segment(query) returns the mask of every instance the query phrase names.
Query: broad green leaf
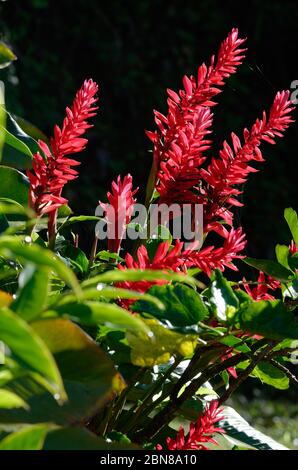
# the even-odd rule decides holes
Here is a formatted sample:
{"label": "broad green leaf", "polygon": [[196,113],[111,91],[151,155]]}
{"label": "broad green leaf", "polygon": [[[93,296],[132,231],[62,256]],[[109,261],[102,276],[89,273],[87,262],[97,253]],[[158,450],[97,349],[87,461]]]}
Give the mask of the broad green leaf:
{"label": "broad green leaf", "polygon": [[218,270],[216,270],[214,275],[214,279],[211,285],[211,291],[210,302],[214,309],[215,314],[220,321],[226,321],[230,318],[233,317],[236,311],[239,306],[239,301],[228,281],[223,277],[222,273]]}
{"label": "broad green leaf", "polygon": [[35,141],[42,140],[47,143],[49,143],[47,136],[37,127],[33,124],[27,120],[22,117],[14,115],[12,115],[13,118],[19,126],[28,136],[33,138]]}
{"label": "broad green leaf", "polygon": [[281,245],[277,244],[275,248],[276,254],[277,259],[280,264],[286,268],[286,269],[291,270],[291,268],[289,265],[288,256],[289,258],[289,247],[288,247],[285,245]]}
{"label": "broad green leaf", "polygon": [[59,228],[59,232],[63,227],[63,229],[73,224],[78,223],[92,221],[96,222],[100,220],[102,220],[102,218],[95,216],[88,216],[82,215],[80,216],[75,216],[71,217],[64,222]]}
{"label": "broad green leaf", "polygon": [[[122,299],[143,299],[154,304],[158,309],[165,309],[164,304],[160,300],[153,296],[148,293],[142,293],[132,290],[110,286],[107,286],[103,284],[98,284],[97,288],[90,288],[84,289],[82,293],[81,300],[99,300],[108,299],[106,300],[115,299],[119,300]],[[52,306],[57,304],[60,305],[67,303],[72,303],[76,301],[76,297],[72,294],[67,293],[58,297],[58,302],[53,302]]]}
{"label": "broad green leaf", "polygon": [[256,259],[247,257],[243,259],[245,263],[259,270],[264,272],[265,274],[269,275],[282,282],[288,282],[293,276],[293,272],[283,266],[279,263],[271,260],[260,259]]}
{"label": "broad green leaf", "polygon": [[[283,297],[285,298],[289,298],[289,299],[294,301],[298,299],[298,275],[296,274],[294,280],[293,278],[292,282],[288,283],[286,287],[283,291]],[[294,305],[294,309],[296,306],[297,305]]]}
{"label": "broad green leaf", "polygon": [[81,293],[81,290],[78,282],[73,272],[67,267],[65,263],[58,258],[54,253],[37,245],[20,243],[21,241],[12,237],[3,237],[0,238],[0,253],[2,253],[8,257],[17,258],[34,264],[37,266],[46,267],[50,268],[66,282],[75,292],[79,297]]}
{"label": "broad green leaf", "polygon": [[123,258],[116,253],[112,253],[106,250],[101,250],[101,251],[97,253],[96,258],[101,260],[108,261],[114,260],[116,262],[123,262],[124,260]]}
{"label": "broad green leaf", "polygon": [[232,335],[229,335],[219,340],[220,343],[233,348],[233,349],[237,351],[246,353],[250,352],[250,349],[244,341],[243,339],[237,337]]}
{"label": "broad green leaf", "polygon": [[46,304],[47,298],[49,292],[50,276],[49,269],[40,267],[38,268],[34,265],[28,264],[19,276],[19,289],[16,295],[16,299],[11,306],[12,310],[25,320],[29,322],[38,317],[42,311]]}
{"label": "broad green leaf", "polygon": [[22,398],[8,390],[0,388],[0,408],[5,408],[9,409],[16,408],[28,408],[28,406],[24,400]]}
{"label": "broad green leaf", "polygon": [[55,307],[55,312],[59,315],[67,316],[73,320],[84,325],[93,325],[104,324],[116,328],[125,329],[138,332],[142,332],[146,335],[150,331],[143,321],[137,316],[132,315],[131,313],[115,304],[111,304],[102,302],[97,302],[87,301],[83,303],[73,303],[65,304]]}
{"label": "broad green leaf", "polygon": [[69,260],[71,264],[76,270],[77,272],[81,273],[85,273],[88,271],[89,263],[88,259],[83,251],[79,248],[74,246],[69,243],[67,243],[61,252],[62,256]]}
{"label": "broad green leaf", "polygon": [[13,60],[14,62],[17,58],[13,52],[4,42],[0,41],[0,69],[4,68],[10,65]]}
{"label": "broad green leaf", "polygon": [[158,225],[153,232],[150,237],[146,244],[147,251],[150,259],[153,260],[155,254],[158,247],[161,242],[167,241],[169,245],[170,246],[172,242],[172,237],[171,233],[167,227],[160,225]]}
{"label": "broad green leaf", "polygon": [[173,355],[179,355],[183,357],[190,357],[192,356],[197,344],[197,335],[187,334],[182,334],[169,330],[156,320],[143,320],[153,333],[151,337],[141,332],[137,333],[127,332],[126,337],[131,348],[131,361],[134,365],[142,367],[153,367],[154,365],[167,363]]}
{"label": "broad green leaf", "polygon": [[0,443],[0,450],[42,450],[43,446],[46,435],[49,430],[55,428],[55,426],[47,424],[35,424],[37,425],[25,426],[20,430],[16,432],[10,434],[3,439]]}
{"label": "broad green leaf", "polygon": [[191,288],[181,284],[171,285],[167,284],[160,286],[156,285],[151,287],[148,292],[153,296],[159,299],[164,304],[165,308],[161,309],[151,302],[149,302],[145,299],[138,300],[132,307],[134,311],[147,313],[155,317],[161,321],[165,321],[174,326],[188,326],[195,325],[209,315],[209,312],[198,293]]}
{"label": "broad green leaf", "polygon": [[29,185],[27,177],[16,169],[4,166],[0,166],[0,179],[1,183],[0,188],[0,199],[5,198],[13,200],[23,206],[28,206],[28,191]]}
{"label": "broad green leaf", "polygon": [[239,326],[242,330],[252,333],[257,333],[271,339],[282,340],[286,338],[298,339],[298,325],[292,312],[288,311],[281,300],[269,301],[264,300],[241,306],[234,319],[235,324]]}
{"label": "broad green leaf", "polygon": [[10,113],[6,112],[6,122],[5,143],[3,151],[2,163],[10,167],[21,169],[31,168],[32,164],[32,155],[40,150],[37,142],[31,137],[26,134],[17,123],[13,118]]}
{"label": "broad green leaf", "polygon": [[225,406],[224,409],[224,416],[223,420],[218,423],[218,426],[225,430],[226,435],[236,440],[240,443],[244,444],[250,448],[260,450],[288,450],[287,448],[255,429],[245,420],[232,408]]}
{"label": "broad green leaf", "polygon": [[[122,450],[137,450],[137,446],[126,442],[109,443],[84,428],[75,427],[71,428],[59,428],[51,430],[46,437],[43,450],[95,450],[117,451]],[[103,461],[100,460],[108,458],[99,456],[99,464],[107,462]]]}
{"label": "broad green leaf", "polygon": [[289,388],[289,378],[280,370],[273,365],[267,362],[259,362],[257,366],[254,369],[252,375],[253,375],[261,380],[261,382],[271,386],[277,389],[284,390]]}
{"label": "broad green leaf", "polygon": [[182,274],[171,272],[167,272],[156,270],[152,270],[130,269],[125,270],[115,269],[93,277],[87,280],[82,283],[82,287],[88,287],[97,285],[99,283],[109,283],[125,281],[137,282],[138,281],[155,281],[159,279],[176,282],[180,282],[194,286],[201,286],[200,282],[190,276]]}
{"label": "broad green leaf", "polygon": [[284,212],[284,216],[286,221],[287,222],[291,232],[294,241],[297,246],[298,246],[298,219],[297,212],[291,208],[286,208]]}
{"label": "broad green leaf", "polygon": [[61,401],[65,400],[66,396],[61,376],[54,359],[43,340],[37,335],[27,323],[7,308],[3,307],[0,311],[0,340],[4,342],[16,357],[25,365],[28,370],[39,374],[45,379],[47,387],[54,396],[59,395]]}

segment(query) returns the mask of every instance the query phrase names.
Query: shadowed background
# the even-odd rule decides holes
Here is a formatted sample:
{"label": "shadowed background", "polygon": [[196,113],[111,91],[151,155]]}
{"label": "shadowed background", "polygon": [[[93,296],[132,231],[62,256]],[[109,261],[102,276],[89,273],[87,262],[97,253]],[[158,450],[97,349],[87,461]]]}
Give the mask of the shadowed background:
{"label": "shadowed background", "polygon": [[[111,180],[119,174],[132,173],[136,186],[144,187],[151,163],[150,144],[143,131],[154,127],[152,108],[165,112],[166,88],[179,89],[183,73],[195,73],[202,61],[208,61],[230,29],[235,26],[239,28],[241,35],[249,38],[247,58],[236,75],[229,79],[223,93],[218,97],[219,105],[215,108],[214,153],[218,151],[221,143],[233,130],[240,135],[244,126],[250,126],[263,109],[268,109],[277,90],[289,88],[292,81],[298,78],[295,65],[296,57],[298,10],[294,1],[250,1],[243,7],[239,2],[206,0],[188,1],[143,0],[133,1],[53,0],[9,0],[0,3],[1,37],[12,46],[19,59],[12,67],[0,74],[5,81],[8,106],[11,111],[26,118],[41,128],[46,134],[50,134],[54,123],[61,123],[66,105],[70,104],[76,90],[86,77],[91,77],[100,84],[100,110],[90,137],[90,144],[83,155],[79,179],[69,186],[67,195],[75,212],[92,214],[99,198],[103,198]],[[263,146],[266,163],[259,166],[261,172],[251,176],[244,193],[245,208],[241,210],[238,217],[249,238],[248,252],[252,256],[271,257],[275,242],[288,242],[288,235],[285,224],[281,223],[284,208],[297,202],[296,166],[297,152],[297,127],[295,123],[274,148],[267,143]]]}

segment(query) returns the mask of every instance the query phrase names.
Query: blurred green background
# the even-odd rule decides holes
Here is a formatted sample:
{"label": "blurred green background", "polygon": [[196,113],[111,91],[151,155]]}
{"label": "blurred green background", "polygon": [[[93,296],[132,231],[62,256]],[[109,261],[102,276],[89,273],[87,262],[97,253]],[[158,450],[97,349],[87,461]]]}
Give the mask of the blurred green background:
{"label": "blurred green background", "polygon": [[[296,1],[256,0],[247,2],[204,0],[189,1],[141,0],[127,1],[69,0],[0,0],[0,39],[11,45],[19,60],[7,69],[0,72],[0,79],[5,81],[7,106],[10,111],[29,120],[50,136],[53,124],[62,122],[66,105],[71,103],[75,92],[85,78],[91,77],[100,84],[100,111],[90,135],[90,145],[82,157],[80,178],[69,185],[67,195],[75,212],[93,214],[99,198],[103,198],[112,180],[119,174],[132,173],[136,186],[144,187],[151,163],[150,144],[143,131],[154,127],[152,108],[165,112],[166,88],[179,89],[183,74],[195,73],[202,61],[208,61],[232,27],[238,27],[242,36],[246,36],[248,49],[247,58],[236,75],[229,80],[215,110],[214,146],[211,154],[217,154],[223,140],[233,131],[239,134],[270,106],[276,91],[289,88],[292,81],[298,79],[296,62],[298,33],[298,10]],[[237,215],[238,222],[243,225],[249,241],[247,253],[255,257],[273,257],[274,244],[290,241],[286,225],[281,222],[284,208],[290,206],[297,208],[297,149],[298,139],[297,124],[293,124],[276,146],[263,145],[266,162],[247,184],[243,198],[245,206]],[[281,393],[248,384],[236,398],[236,407],[258,426],[286,444],[298,448],[298,433],[296,395],[290,394],[280,402]],[[93,238],[86,227],[85,242]]]}

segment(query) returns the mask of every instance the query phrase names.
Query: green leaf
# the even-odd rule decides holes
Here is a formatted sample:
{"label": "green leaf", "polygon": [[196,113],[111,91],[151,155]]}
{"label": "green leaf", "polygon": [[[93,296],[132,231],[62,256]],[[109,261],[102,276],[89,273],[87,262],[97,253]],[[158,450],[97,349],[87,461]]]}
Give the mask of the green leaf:
{"label": "green leaf", "polygon": [[92,325],[105,324],[115,328],[125,329],[138,332],[142,332],[146,334],[150,331],[142,320],[138,316],[134,316],[126,310],[116,305],[102,302],[96,302],[89,301],[82,303],[72,303],[59,306],[55,308],[55,312],[59,315],[66,315],[73,320],[84,325]]}
{"label": "green leaf", "polygon": [[281,245],[277,244],[275,248],[276,254],[277,259],[280,264],[281,265],[285,267],[286,269],[291,270],[291,268],[289,265],[289,260],[288,262],[289,254],[289,247],[288,247],[285,245]]}
{"label": "green leaf", "polygon": [[240,443],[244,444],[250,448],[260,450],[288,450],[287,448],[260,432],[255,429],[245,420],[232,408],[224,406],[224,419],[218,423],[218,426],[225,430],[226,435],[236,440]]}
{"label": "green leaf", "polygon": [[[44,445],[43,450],[108,450],[112,451],[127,450],[135,450],[138,448],[134,445],[125,442],[109,443],[103,439],[98,437],[86,429],[76,427],[78,428],[58,428],[51,431],[47,434]],[[101,462],[99,456],[99,463]]]}
{"label": "green leaf", "polygon": [[265,274],[269,275],[282,282],[288,282],[293,276],[293,272],[285,267],[279,263],[271,260],[260,259],[256,259],[247,257],[243,259],[245,263],[259,270],[264,272]]}
{"label": "green leaf", "polygon": [[263,335],[267,338],[281,340],[287,338],[298,339],[298,325],[292,312],[288,311],[281,300],[267,301],[264,300],[241,306],[234,319],[234,323],[239,326],[242,330]]}
{"label": "green leaf", "polygon": [[155,229],[151,236],[151,238],[147,241],[146,246],[148,254],[150,259],[153,260],[155,254],[158,247],[161,242],[167,241],[169,245],[170,246],[172,242],[172,237],[171,233],[167,227],[160,225],[158,225]]}
{"label": "green leaf", "polygon": [[13,52],[5,43],[1,41],[0,44],[0,69],[4,68],[10,65],[13,60],[14,62],[17,58]]}
{"label": "green leaf", "polygon": [[0,443],[0,450],[40,450],[42,449],[47,432],[55,426],[47,424],[36,424],[38,425],[26,426],[20,430],[16,432],[10,434],[3,439]]}
{"label": "green leaf", "polygon": [[191,357],[197,344],[197,335],[187,334],[181,334],[170,330],[154,319],[143,320],[153,333],[152,336],[146,335],[141,332],[136,333],[128,332],[126,337],[131,348],[131,361],[134,365],[142,367],[153,367],[154,365],[167,363],[173,355],[179,355],[183,357]]}
{"label": "green leaf", "polygon": [[164,304],[165,308],[161,309],[156,305],[144,299],[137,301],[132,307],[134,311],[147,313],[162,321],[169,322],[171,325],[181,327],[195,325],[209,315],[209,312],[198,293],[191,288],[181,284],[171,285],[166,284],[161,286],[156,285],[151,287],[148,292],[153,296],[159,299]]}
{"label": "green leaf", "polygon": [[6,388],[26,399],[31,410],[0,410],[0,423],[29,423],[54,422],[60,425],[72,425],[84,422],[92,416],[116,394],[120,393],[124,386],[123,380],[115,368],[112,361],[82,329],[67,319],[46,319],[37,321],[30,324],[34,329],[34,334],[38,334],[54,356],[63,379],[68,399],[65,403],[59,405],[47,391],[29,377],[18,377],[6,384]]}
{"label": "green leaf", "polygon": [[8,257],[17,258],[34,264],[37,266],[46,267],[50,268],[66,282],[75,292],[77,296],[81,296],[81,290],[78,282],[73,272],[67,267],[65,263],[58,258],[54,253],[37,245],[22,244],[19,240],[12,237],[3,237],[0,238],[0,252],[1,252]]}
{"label": "green leaf", "polygon": [[291,208],[286,208],[284,212],[284,216],[286,221],[287,222],[291,232],[294,241],[297,246],[298,246],[298,219],[297,212]]}
{"label": "green leaf", "polygon": [[214,309],[215,314],[220,321],[226,321],[234,315],[236,311],[239,306],[239,301],[232,288],[228,281],[223,277],[221,271],[216,270],[214,275],[214,279],[211,285],[211,291],[210,302]]}
{"label": "green leaf", "polygon": [[0,199],[5,198],[13,200],[23,206],[28,206],[28,193],[29,185],[27,177],[23,174],[15,169],[4,166],[0,166],[0,179],[1,183],[0,188]]}
{"label": "green leaf", "polygon": [[253,375],[261,380],[261,382],[280,390],[284,390],[289,388],[289,378],[285,374],[285,373],[280,370],[273,365],[267,362],[259,362],[257,366],[254,369],[252,375]]}
{"label": "green leaf", "polygon": [[184,283],[193,286],[201,286],[200,282],[190,276],[184,274],[180,274],[172,272],[167,273],[167,272],[156,270],[146,270],[136,269],[122,270],[117,269],[108,271],[87,280],[82,283],[82,287],[88,287],[97,285],[99,283],[109,283],[125,281],[137,282],[138,281],[155,281],[159,279]]}
{"label": "green leaf", "polygon": [[47,298],[49,291],[50,276],[49,269],[43,268],[37,268],[33,265],[27,265],[20,275],[19,278],[19,289],[16,295],[16,299],[11,306],[11,310],[12,310],[25,320],[29,322],[38,317],[46,305]]}
{"label": "green leaf", "polygon": [[75,270],[80,273],[85,273],[88,271],[89,263],[88,259],[83,251],[79,248],[74,246],[69,243],[67,243],[64,247],[61,253],[64,257],[68,259],[73,267],[77,269]]}
{"label": "green leaf", "polygon": [[62,401],[66,399],[66,395],[61,377],[55,361],[43,340],[38,336],[26,322],[12,312],[7,308],[0,309],[0,338],[9,348],[12,352],[26,367],[30,371],[40,374],[46,381],[47,386],[53,395],[59,397]]}
{"label": "green leaf", "polygon": [[21,169],[31,168],[32,164],[32,155],[40,150],[37,142],[31,137],[26,134],[17,123],[13,118],[10,113],[6,112],[6,120],[5,143],[3,150],[2,163],[10,167]]}
{"label": "green leaf", "polygon": [[28,406],[24,400],[22,398],[8,390],[2,389],[0,389],[0,408],[5,408],[9,409],[16,408],[28,408]]}

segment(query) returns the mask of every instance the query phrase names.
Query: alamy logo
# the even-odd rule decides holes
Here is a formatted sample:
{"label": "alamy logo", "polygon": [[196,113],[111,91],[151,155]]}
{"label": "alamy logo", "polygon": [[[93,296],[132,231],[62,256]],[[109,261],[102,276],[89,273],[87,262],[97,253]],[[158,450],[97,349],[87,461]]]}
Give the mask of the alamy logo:
{"label": "alamy logo", "polygon": [[119,197],[116,205],[107,204],[98,206],[94,214],[102,219],[97,222],[95,230],[96,236],[99,240],[105,240],[128,239],[132,240],[154,238],[158,235],[160,236],[159,230],[161,226],[168,228],[170,227],[173,238],[185,241],[185,249],[198,249],[202,246],[203,240],[203,204],[151,204],[149,210],[143,205],[135,203],[132,207],[126,207],[126,202],[125,198]]}

